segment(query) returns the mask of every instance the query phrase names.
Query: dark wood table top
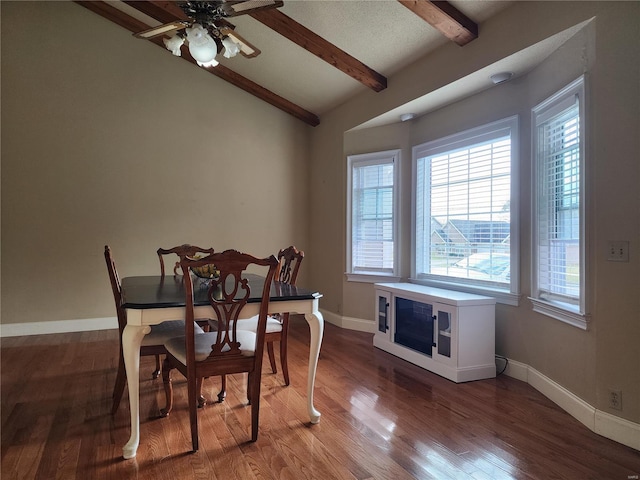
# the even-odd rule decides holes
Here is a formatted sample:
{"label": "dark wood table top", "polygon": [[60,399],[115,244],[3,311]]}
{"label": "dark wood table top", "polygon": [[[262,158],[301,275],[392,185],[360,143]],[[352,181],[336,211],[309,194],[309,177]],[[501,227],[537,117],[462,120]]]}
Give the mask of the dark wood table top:
{"label": "dark wood table top", "polygon": [[[123,308],[132,309],[185,307],[185,290],[182,278],[169,275],[164,277],[158,276],[135,276],[122,278]],[[311,300],[321,298],[321,294],[315,291],[278,282],[273,282],[270,295],[270,302],[300,300]],[[253,274],[247,274],[251,295],[249,302],[254,303],[260,302],[262,291],[263,277]],[[194,302],[195,306],[208,305],[206,280],[194,278]]]}

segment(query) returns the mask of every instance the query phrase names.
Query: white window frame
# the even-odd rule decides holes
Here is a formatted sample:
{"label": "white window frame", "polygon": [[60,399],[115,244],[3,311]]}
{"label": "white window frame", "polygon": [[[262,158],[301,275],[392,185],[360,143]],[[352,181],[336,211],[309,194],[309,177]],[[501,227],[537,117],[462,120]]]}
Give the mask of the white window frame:
{"label": "white window frame", "polygon": [[[586,283],[588,266],[586,260],[586,210],[585,197],[586,173],[585,168],[586,142],[585,127],[586,123],[585,98],[585,77],[581,76],[565,87],[532,109],[532,156],[534,167],[534,173],[532,177],[532,190],[533,194],[532,211],[533,224],[532,229],[532,286],[530,299],[533,305],[533,311],[546,315],[584,330],[588,328],[587,289]],[[578,107],[579,129],[579,212],[578,216],[580,224],[578,228],[579,234],[579,298],[573,303],[563,301],[550,295],[546,296],[541,290],[539,275],[539,244],[538,240],[541,224],[545,219],[538,207],[541,196],[540,189],[542,182],[540,178],[544,170],[540,164],[542,160],[539,156],[538,127],[558,114],[566,110],[577,103]]]}
{"label": "white window frame", "polygon": [[[519,171],[519,119],[516,115],[432,141],[413,147],[412,182],[411,278],[411,282],[454,290],[490,296],[494,297],[498,303],[516,306],[519,304],[520,293],[519,274],[519,193],[518,189]],[[473,145],[482,139],[503,134],[508,131],[510,133],[511,151],[510,199],[510,283],[506,286],[494,285],[483,282],[465,281],[465,279],[450,278],[424,273],[418,275],[417,268],[417,175],[417,163],[419,159]]]}
{"label": "white window frame", "polygon": [[[370,283],[400,281],[398,273],[399,269],[400,250],[399,233],[399,178],[401,149],[397,149],[363,154],[351,155],[347,156],[347,205],[346,272],[347,280]],[[370,165],[384,165],[393,164],[393,228],[393,268],[389,270],[359,270],[357,266],[353,266],[353,248],[352,239],[354,222],[353,215],[353,175],[354,169]]]}

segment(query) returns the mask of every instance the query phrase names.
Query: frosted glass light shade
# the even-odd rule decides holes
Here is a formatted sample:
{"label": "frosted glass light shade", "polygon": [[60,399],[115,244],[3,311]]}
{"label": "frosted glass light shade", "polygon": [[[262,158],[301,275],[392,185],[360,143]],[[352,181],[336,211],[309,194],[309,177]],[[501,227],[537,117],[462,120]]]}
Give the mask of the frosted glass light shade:
{"label": "frosted glass light shade", "polygon": [[189,50],[192,56],[200,66],[206,67],[210,66],[214,66],[218,64],[218,62],[214,60],[217,54],[217,46],[215,42],[208,33],[206,29],[199,24],[195,23],[192,27],[186,29],[187,39],[189,46]]}
{"label": "frosted glass light shade", "polygon": [[195,45],[189,42],[189,50],[192,56],[197,62],[200,65],[205,63],[209,63],[214,60],[217,53],[217,47],[214,41],[212,39],[212,45]]}
{"label": "frosted glass light shade", "polygon": [[197,64],[201,67],[207,68],[208,67],[214,67],[218,65],[219,63],[217,60],[213,59],[207,62],[203,62],[197,61]]}
{"label": "frosted glass light shade", "polygon": [[229,37],[225,37],[222,41],[225,50],[223,56],[226,58],[231,58],[236,56],[240,51],[240,46],[236,43]]}
{"label": "frosted glass light shade", "polygon": [[177,35],[174,35],[169,38],[164,38],[163,40],[165,45],[168,50],[172,52],[173,55],[177,56],[181,56],[181,52],[180,48],[184,43],[184,39]]}

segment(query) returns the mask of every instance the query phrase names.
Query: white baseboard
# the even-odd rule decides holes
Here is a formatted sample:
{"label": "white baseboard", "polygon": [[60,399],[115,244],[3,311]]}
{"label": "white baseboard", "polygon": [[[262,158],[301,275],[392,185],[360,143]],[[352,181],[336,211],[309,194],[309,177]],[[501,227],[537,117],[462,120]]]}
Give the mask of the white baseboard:
{"label": "white baseboard", "polygon": [[0,324],[0,337],[9,337],[30,335],[62,333],[114,329],[118,328],[117,317],[107,317],[105,318],[81,319],[40,322],[36,322],[9,324]]}
{"label": "white baseboard", "polygon": [[504,374],[511,377],[528,383],[528,365],[512,360],[508,359],[508,363]]}
{"label": "white baseboard", "polygon": [[589,404],[562,386],[526,364],[510,360],[504,374],[527,383],[544,395],[592,431],[607,438],[640,451],[640,424],[632,422],[599,410]]}
{"label": "white baseboard", "polygon": [[342,328],[370,333],[375,333],[376,325],[373,321],[352,317],[347,317],[336,314],[332,312],[321,309],[320,310],[325,321]]}
{"label": "white baseboard", "polygon": [[596,409],[592,406],[559,384],[532,368],[528,369],[528,383],[583,424],[593,431],[595,431],[595,423],[594,421]]}
{"label": "white baseboard", "polygon": [[595,432],[607,438],[611,439],[640,451],[640,424],[629,421],[602,411],[595,410]]}

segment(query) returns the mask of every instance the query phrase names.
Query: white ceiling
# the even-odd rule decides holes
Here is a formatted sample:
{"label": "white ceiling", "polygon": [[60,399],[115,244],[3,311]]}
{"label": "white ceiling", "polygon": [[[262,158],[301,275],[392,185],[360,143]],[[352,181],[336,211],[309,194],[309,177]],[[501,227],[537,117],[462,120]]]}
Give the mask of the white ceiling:
{"label": "white ceiling", "polygon": [[491,75],[503,72],[509,72],[513,74],[512,79],[525,74],[536,66],[568,40],[588,22],[584,22],[561,32],[514,54],[430,93],[389,111],[355,127],[354,129],[369,128],[398,122],[403,114],[412,113],[418,116],[437,109],[466,97],[495,86],[490,79]]}
{"label": "white ceiling", "polygon": [[[346,52],[388,79],[401,69],[450,41],[441,33],[396,0],[284,0],[284,6],[278,10]],[[258,57],[249,59],[239,56],[229,59],[217,57],[223,65],[295,104],[319,116],[369,88],[248,15],[228,19],[237,27],[236,31],[263,52]],[[526,72],[550,53],[571,35],[563,33],[491,66],[491,70],[476,73],[365,123],[361,127],[375,126],[399,121],[399,115],[410,111],[418,115],[491,86],[487,81],[489,75],[501,70],[509,70],[519,74]],[[512,1],[459,0],[449,2],[463,14],[478,25],[481,33],[483,22],[510,5]],[[152,27],[161,24],[119,0],[110,4]]]}
{"label": "white ceiling", "polygon": [[[449,41],[439,32],[396,0],[284,0],[284,5],[279,10],[387,78],[416,60]],[[249,16],[245,15],[228,19],[236,26],[239,33],[263,52],[258,57],[250,59],[239,57],[231,59],[219,58],[221,63],[243,76],[319,116],[368,88]],[[480,24],[513,2],[507,1],[464,0],[449,2],[473,21]],[[161,23],[120,1],[108,3],[153,27]]]}
{"label": "white ceiling", "polygon": [[[285,14],[343,50],[377,72],[388,78],[404,67],[449,41],[443,35],[396,0],[285,0],[284,6],[279,9]],[[241,34],[258,45],[263,52],[258,58],[241,62],[236,59],[225,63],[229,67],[293,102],[319,115],[342,103],[355,94],[367,90],[365,86],[251,18],[246,16],[232,19]],[[505,1],[453,1],[452,4],[478,24],[509,4]]]}

